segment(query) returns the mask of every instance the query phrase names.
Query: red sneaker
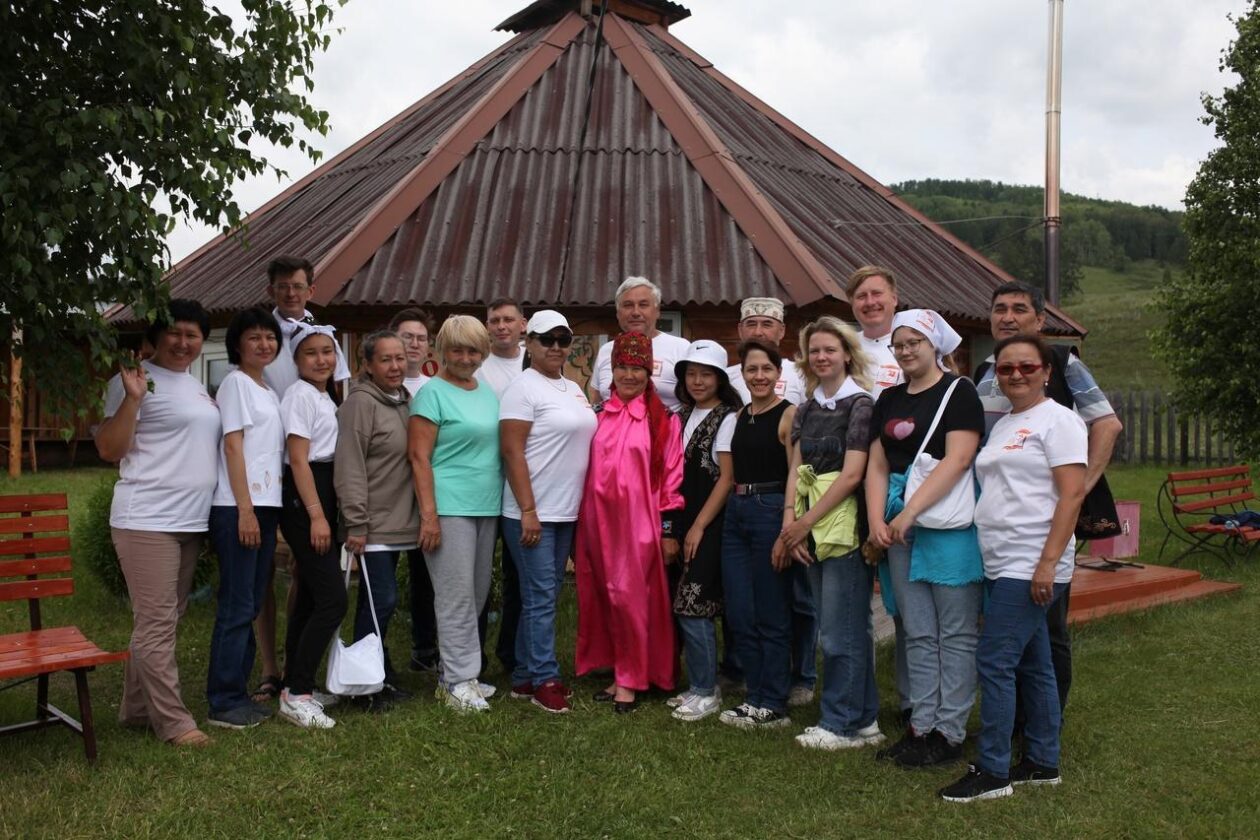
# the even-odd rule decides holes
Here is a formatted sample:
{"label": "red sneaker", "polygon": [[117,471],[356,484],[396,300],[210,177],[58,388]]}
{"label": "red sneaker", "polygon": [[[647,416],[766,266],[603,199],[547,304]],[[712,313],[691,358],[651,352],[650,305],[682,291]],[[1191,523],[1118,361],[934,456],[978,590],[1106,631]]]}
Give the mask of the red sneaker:
{"label": "red sneaker", "polygon": [[535,689],[531,682],[527,681],[512,685],[510,693],[510,698],[527,700],[532,699],[535,695]]}
{"label": "red sneaker", "polygon": [[549,680],[536,688],[533,695],[532,703],[548,712],[558,714],[568,713],[571,709],[567,699],[569,692],[567,688],[560,680]]}

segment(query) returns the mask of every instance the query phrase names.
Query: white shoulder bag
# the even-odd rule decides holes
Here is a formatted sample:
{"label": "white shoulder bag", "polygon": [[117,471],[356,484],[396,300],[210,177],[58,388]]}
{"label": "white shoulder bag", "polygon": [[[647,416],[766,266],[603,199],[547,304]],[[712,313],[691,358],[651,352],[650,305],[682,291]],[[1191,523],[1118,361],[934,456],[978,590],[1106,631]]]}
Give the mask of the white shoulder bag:
{"label": "white shoulder bag", "polygon": [[[973,469],[971,464],[948,493],[918,515],[914,524],[922,527],[941,530],[953,530],[967,528],[973,524],[975,511],[975,499]],[[908,471],[904,498],[908,502],[940,462],[925,451],[961,378],[950,384],[918,451]]]}
{"label": "white shoulder bag", "polygon": [[[360,585],[366,587],[375,633],[367,635],[350,645],[345,645],[339,635],[335,635],[329,648],[326,682],[327,689],[331,694],[343,696],[360,696],[374,694],[382,690],[385,682],[384,653],[380,630],[376,617],[369,579],[365,565],[365,557],[359,556]],[[349,587],[351,563],[346,562],[345,585]]]}

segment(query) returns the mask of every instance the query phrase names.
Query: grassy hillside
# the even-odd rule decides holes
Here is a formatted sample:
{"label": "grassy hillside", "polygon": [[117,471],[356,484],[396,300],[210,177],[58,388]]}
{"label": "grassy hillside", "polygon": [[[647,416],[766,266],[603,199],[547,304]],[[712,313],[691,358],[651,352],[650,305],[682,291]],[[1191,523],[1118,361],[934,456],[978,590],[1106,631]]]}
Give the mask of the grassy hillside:
{"label": "grassy hillside", "polygon": [[1123,273],[1092,266],[1084,266],[1080,292],[1064,301],[1063,309],[1089,329],[1081,354],[1106,390],[1161,390],[1170,387],[1170,377],[1165,365],[1153,354],[1149,334],[1162,322],[1162,315],[1152,306],[1155,290],[1162,284],[1164,270],[1154,260],[1134,261]]}

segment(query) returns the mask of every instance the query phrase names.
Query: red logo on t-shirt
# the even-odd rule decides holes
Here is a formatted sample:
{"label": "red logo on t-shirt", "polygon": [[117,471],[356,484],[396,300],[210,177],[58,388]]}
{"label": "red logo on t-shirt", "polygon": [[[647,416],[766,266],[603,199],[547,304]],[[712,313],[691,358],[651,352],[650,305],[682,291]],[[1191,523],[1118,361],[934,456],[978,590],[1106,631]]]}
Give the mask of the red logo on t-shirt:
{"label": "red logo on t-shirt", "polygon": [[1014,450],[1023,450],[1027,437],[1034,432],[1029,429],[1019,429],[1009,438],[1007,443],[1002,446],[1003,450],[1011,451]]}
{"label": "red logo on t-shirt", "polygon": [[904,440],[909,437],[914,433],[916,427],[913,418],[894,418],[885,423],[884,432],[887,436],[899,441]]}

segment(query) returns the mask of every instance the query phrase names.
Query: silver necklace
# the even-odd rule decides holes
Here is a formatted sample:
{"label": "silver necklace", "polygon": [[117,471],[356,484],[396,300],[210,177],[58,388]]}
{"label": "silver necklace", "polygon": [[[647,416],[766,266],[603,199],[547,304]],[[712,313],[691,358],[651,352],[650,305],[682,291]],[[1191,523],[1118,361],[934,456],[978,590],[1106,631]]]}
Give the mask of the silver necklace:
{"label": "silver necklace", "polygon": [[558,388],[553,380],[545,375],[541,377],[555,390],[561,393],[567,393],[567,389],[568,381],[562,376],[558,378],[561,384]]}

